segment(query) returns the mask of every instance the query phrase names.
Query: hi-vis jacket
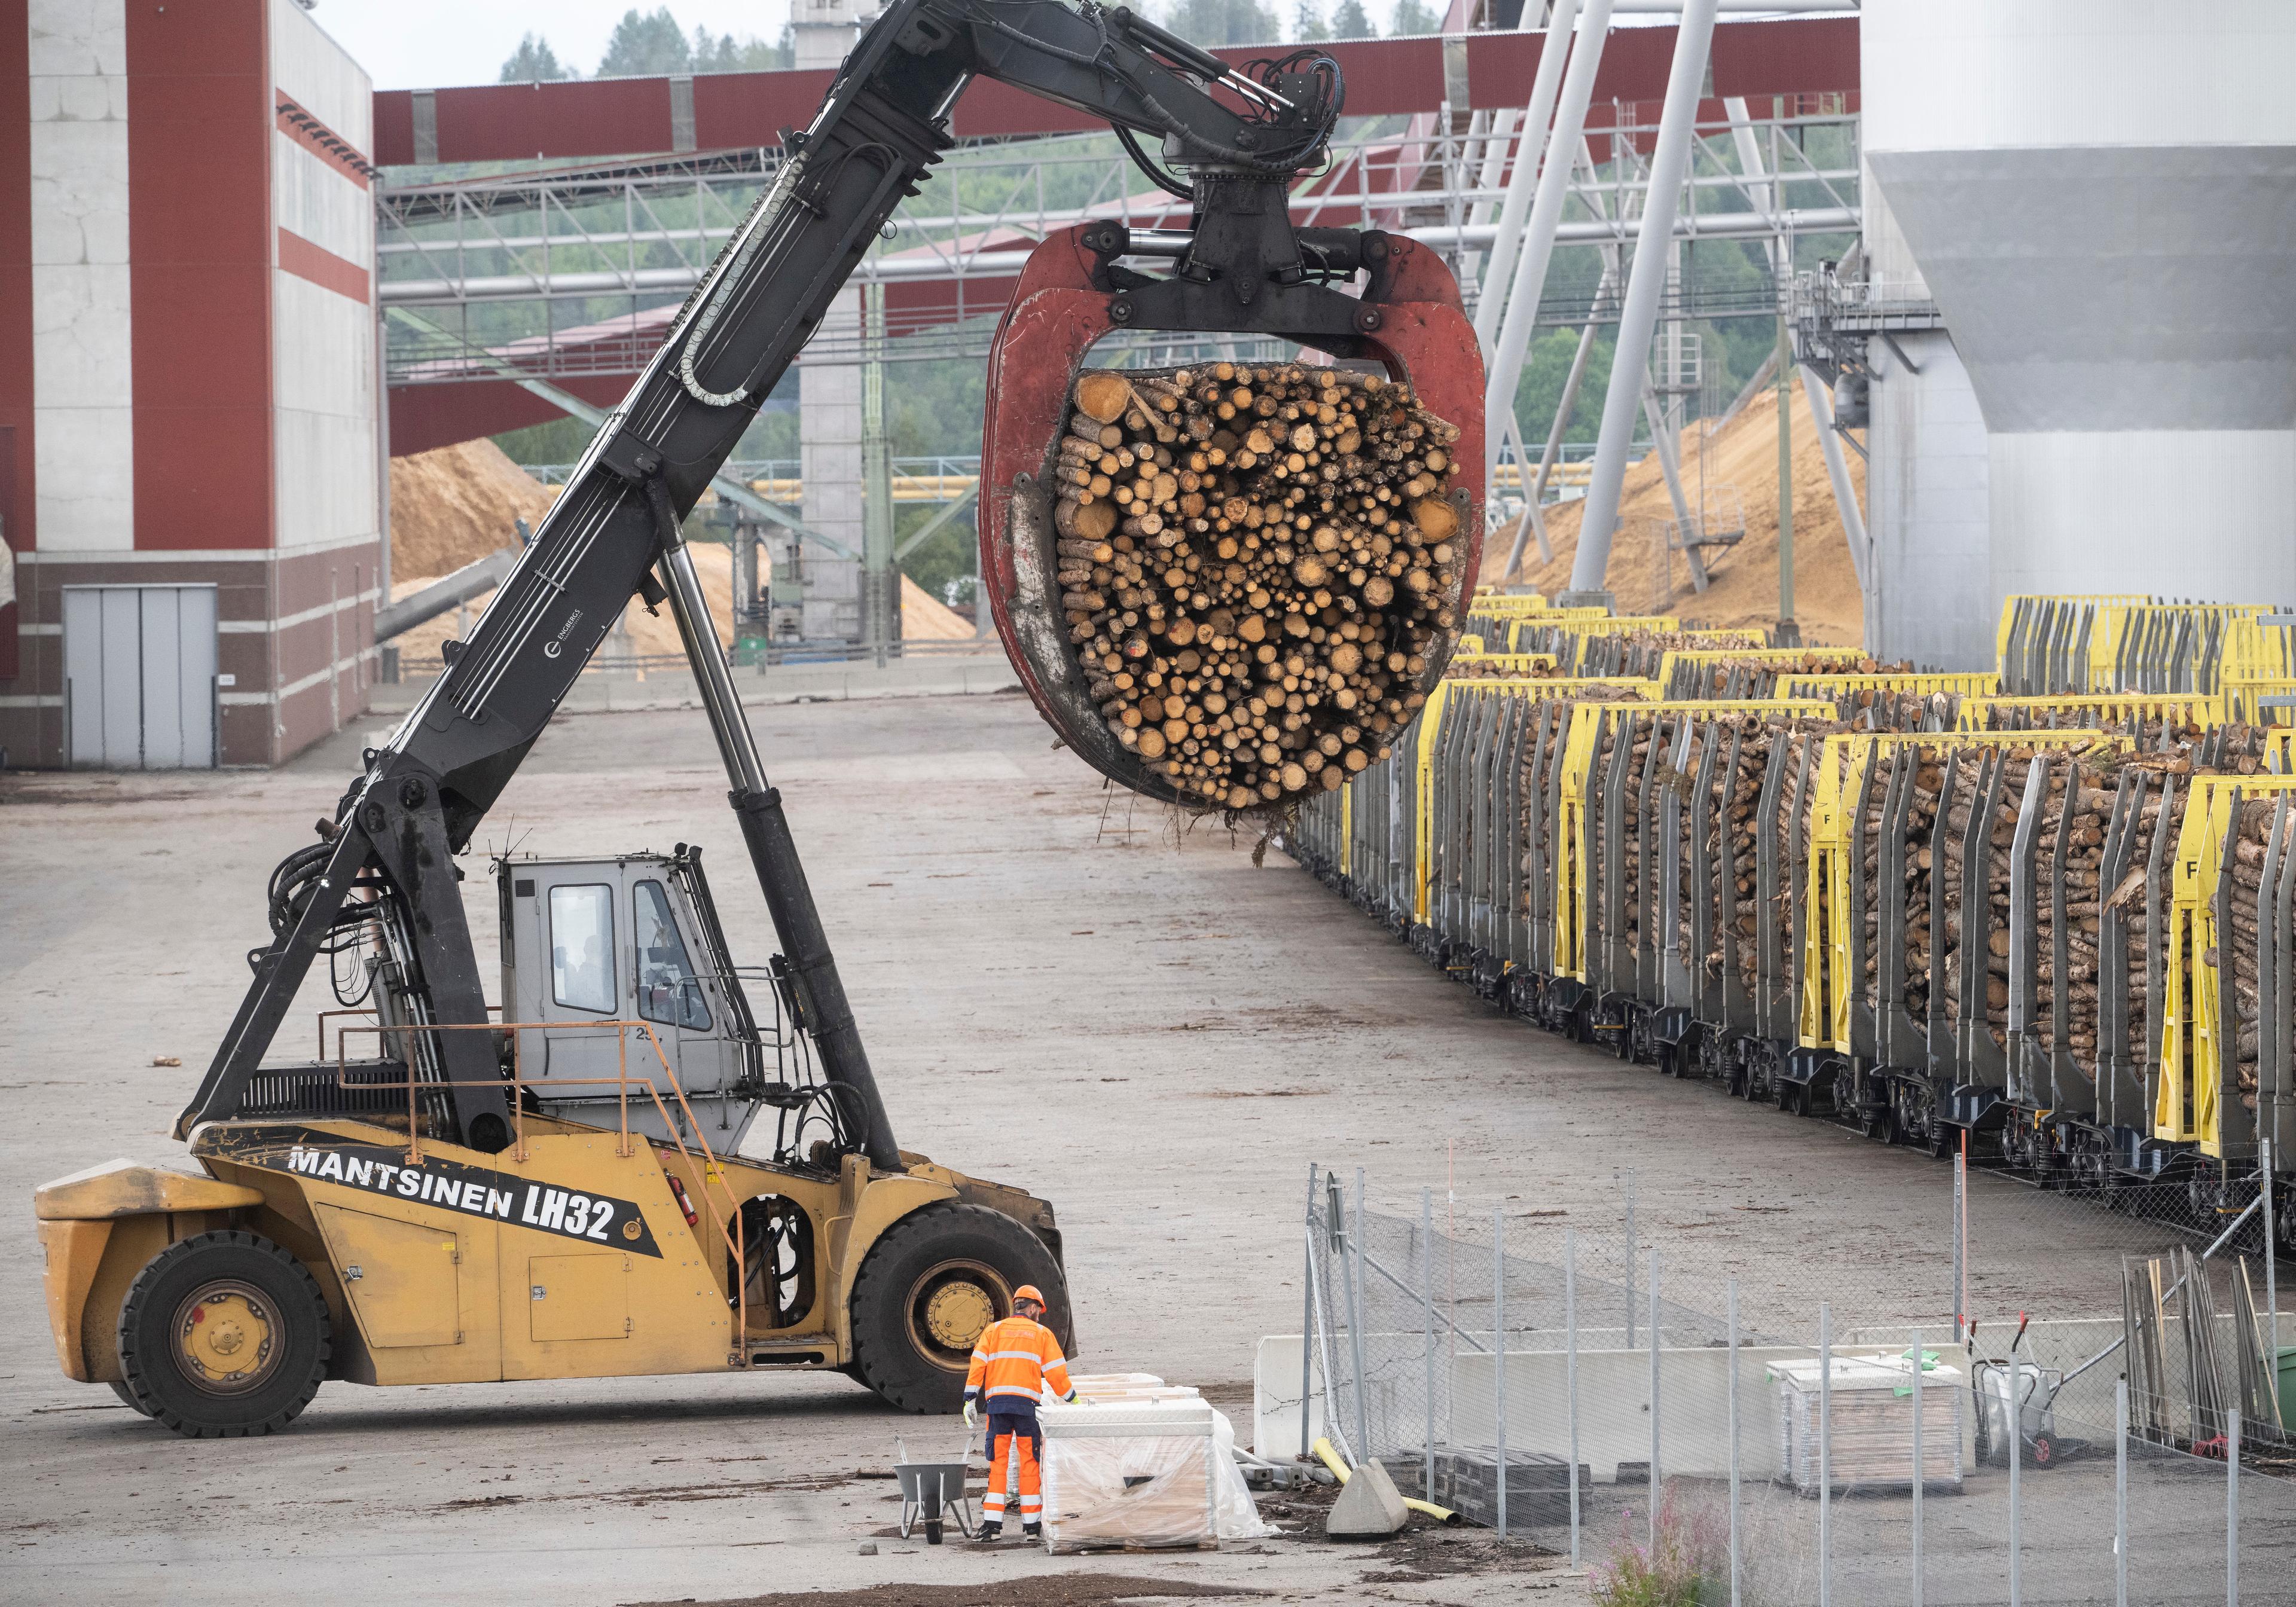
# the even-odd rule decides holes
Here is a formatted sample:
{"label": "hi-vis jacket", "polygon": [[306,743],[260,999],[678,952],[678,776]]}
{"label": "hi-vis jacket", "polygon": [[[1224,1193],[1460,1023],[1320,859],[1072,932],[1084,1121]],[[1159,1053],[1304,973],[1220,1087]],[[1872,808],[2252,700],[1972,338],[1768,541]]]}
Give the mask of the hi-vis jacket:
{"label": "hi-vis jacket", "polygon": [[985,1398],[988,1414],[1021,1416],[1033,1423],[1042,1388],[1048,1383],[1055,1396],[1065,1399],[1074,1393],[1059,1341],[1048,1327],[1017,1314],[992,1323],[981,1334],[971,1358],[964,1396],[969,1400]]}

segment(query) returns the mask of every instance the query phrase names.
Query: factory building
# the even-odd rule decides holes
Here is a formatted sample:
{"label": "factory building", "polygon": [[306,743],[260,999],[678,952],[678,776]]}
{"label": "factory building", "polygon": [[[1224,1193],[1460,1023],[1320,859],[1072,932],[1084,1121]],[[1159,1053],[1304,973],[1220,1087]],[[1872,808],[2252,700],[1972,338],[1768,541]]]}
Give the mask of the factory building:
{"label": "factory building", "polygon": [[0,581],[0,736],[12,764],[163,767],[275,763],[365,709],[381,549],[369,79],[292,0],[12,0],[0,11],[0,532],[13,557],[12,587]]}

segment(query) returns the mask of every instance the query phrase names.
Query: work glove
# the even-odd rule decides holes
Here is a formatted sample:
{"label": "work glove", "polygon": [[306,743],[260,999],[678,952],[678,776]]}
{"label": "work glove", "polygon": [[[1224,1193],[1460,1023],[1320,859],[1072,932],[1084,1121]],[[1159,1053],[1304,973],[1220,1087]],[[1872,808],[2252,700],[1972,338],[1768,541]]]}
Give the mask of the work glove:
{"label": "work glove", "polygon": [[963,1417],[969,1431],[978,1425],[979,1411],[976,1401],[969,1398],[964,1401],[963,1408]]}

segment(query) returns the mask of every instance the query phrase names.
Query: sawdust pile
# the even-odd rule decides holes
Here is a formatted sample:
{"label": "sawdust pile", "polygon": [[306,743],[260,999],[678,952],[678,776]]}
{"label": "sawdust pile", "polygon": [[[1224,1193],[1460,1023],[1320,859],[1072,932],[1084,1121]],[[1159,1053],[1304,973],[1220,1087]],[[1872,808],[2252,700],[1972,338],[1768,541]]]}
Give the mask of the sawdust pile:
{"label": "sawdust pile", "polygon": [[[666,603],[655,615],[634,599],[625,611],[621,625],[627,645],[610,636],[599,650],[599,657],[683,657],[684,650],[670,608]],[[972,622],[940,603],[904,574],[902,578],[901,633],[906,640],[972,640],[975,635]],[[468,633],[495,594],[489,592],[472,600],[465,613],[451,610],[393,638],[406,661],[417,662],[437,660],[442,641]],[[732,645],[732,553],[728,546],[696,542],[689,547],[722,643]],[[394,578],[394,600],[405,598],[439,577]]]}
{"label": "sawdust pile", "polygon": [[[1683,553],[1671,553],[1671,586],[1661,527],[1673,512],[1655,453],[1630,466],[1624,480],[1620,529],[1613,543],[1608,578],[1620,612],[1670,612],[1715,627],[1773,626],[1778,605],[1776,391],[1770,388],[1703,445],[1707,488],[1735,487],[1744,512],[1745,537],[1734,547],[1704,549],[1711,584],[1702,594],[1691,587]],[[1792,442],[1795,607],[1804,641],[1816,644],[1857,645],[1865,639],[1862,600],[1813,421],[1797,389],[1792,414]],[[1542,563],[1534,542],[1526,551],[1526,582],[1549,596],[1568,589],[1583,504],[1574,501],[1548,512],[1546,523],[1555,557]],[[1700,480],[1699,423],[1685,430],[1681,448],[1685,495],[1696,502]],[[1486,581],[1498,579],[1513,535],[1511,522],[1492,537],[1480,572]],[[1853,451],[1848,462],[1852,482],[1864,496],[1865,462]]]}
{"label": "sawdust pile", "polygon": [[517,544],[514,520],[524,518],[531,529],[553,504],[556,491],[540,486],[489,439],[481,439],[390,460],[392,576],[441,577],[501,547]]}
{"label": "sawdust pile", "polygon": [[[532,529],[554,502],[557,489],[540,486],[490,440],[482,439],[391,460],[393,601],[400,600],[493,551],[517,542],[514,521],[523,517]],[[602,657],[683,655],[683,646],[668,605],[653,615],[634,599],[622,618],[623,642],[610,637],[600,650]],[[976,635],[972,622],[942,604],[904,575],[901,581],[901,635],[908,640],[970,640]],[[490,591],[393,639],[405,660],[436,660],[442,641],[467,634],[493,596]],[[722,641],[732,644],[732,553],[726,545],[696,541],[690,548]]]}

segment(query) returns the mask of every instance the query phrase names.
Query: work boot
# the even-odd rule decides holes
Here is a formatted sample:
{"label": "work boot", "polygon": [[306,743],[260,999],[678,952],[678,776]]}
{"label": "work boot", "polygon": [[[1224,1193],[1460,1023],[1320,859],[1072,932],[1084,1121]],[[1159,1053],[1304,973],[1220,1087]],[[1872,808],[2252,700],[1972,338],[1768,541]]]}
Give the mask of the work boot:
{"label": "work boot", "polygon": [[1001,1538],[1002,1526],[1001,1521],[989,1520],[982,1522],[977,1532],[976,1540],[981,1544],[988,1544],[996,1542]]}
{"label": "work boot", "polygon": [[1022,1537],[1027,1541],[1034,1542],[1041,1539],[1041,1524],[1037,1522],[1024,1522],[1021,1531]]}

